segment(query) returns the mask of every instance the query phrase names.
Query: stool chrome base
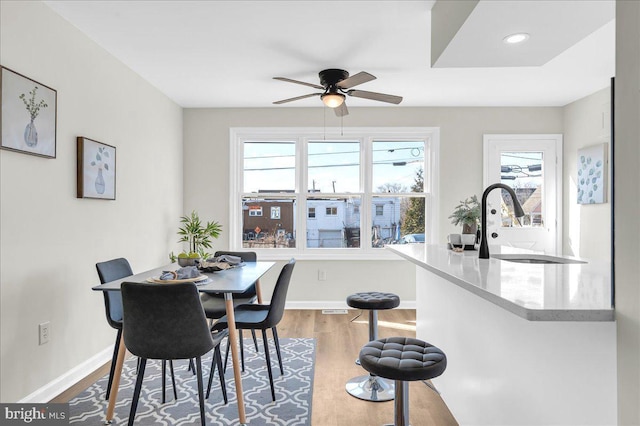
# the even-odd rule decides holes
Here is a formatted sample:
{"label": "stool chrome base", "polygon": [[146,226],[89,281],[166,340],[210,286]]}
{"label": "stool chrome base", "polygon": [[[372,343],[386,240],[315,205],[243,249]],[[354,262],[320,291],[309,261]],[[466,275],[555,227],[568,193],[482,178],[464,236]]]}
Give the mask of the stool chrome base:
{"label": "stool chrome base", "polygon": [[376,402],[381,402],[393,400],[395,395],[394,381],[371,375],[365,375],[352,378],[347,383],[345,387],[347,392],[354,397],[364,400]]}

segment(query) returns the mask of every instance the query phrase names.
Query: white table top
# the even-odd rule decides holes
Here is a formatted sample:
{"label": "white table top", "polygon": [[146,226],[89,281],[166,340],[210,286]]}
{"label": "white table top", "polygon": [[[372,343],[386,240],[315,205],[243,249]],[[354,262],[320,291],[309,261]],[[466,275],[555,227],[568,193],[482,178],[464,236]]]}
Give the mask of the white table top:
{"label": "white table top", "polygon": [[[453,252],[443,245],[407,244],[405,245],[387,245],[388,249],[421,267],[523,318],[533,321],[614,321],[614,311],[612,304],[611,264],[583,259],[588,263],[560,264],[527,264],[511,262],[494,258],[479,260],[477,251]],[[531,251],[505,247],[491,246],[490,250],[491,254],[503,253],[536,253]],[[418,281],[415,285],[425,285]]]}

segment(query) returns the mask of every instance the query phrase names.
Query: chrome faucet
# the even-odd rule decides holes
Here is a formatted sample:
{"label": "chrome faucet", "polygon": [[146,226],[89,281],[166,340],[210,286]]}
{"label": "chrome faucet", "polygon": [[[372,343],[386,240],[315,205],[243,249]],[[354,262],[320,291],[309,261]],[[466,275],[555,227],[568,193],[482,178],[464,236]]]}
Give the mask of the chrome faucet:
{"label": "chrome faucet", "polygon": [[491,185],[486,188],[482,196],[481,225],[481,242],[479,252],[479,258],[484,259],[490,258],[487,237],[486,203],[488,195],[493,189],[500,188],[507,190],[512,198],[514,206],[514,215],[518,218],[525,215],[523,210],[512,188],[502,183],[497,183]]}

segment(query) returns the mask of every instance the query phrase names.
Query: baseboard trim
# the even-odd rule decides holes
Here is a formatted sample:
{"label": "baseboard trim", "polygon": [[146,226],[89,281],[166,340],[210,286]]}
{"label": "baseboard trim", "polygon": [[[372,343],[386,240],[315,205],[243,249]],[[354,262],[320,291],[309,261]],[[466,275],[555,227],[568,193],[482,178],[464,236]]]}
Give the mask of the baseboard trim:
{"label": "baseboard trim", "polygon": [[47,403],[57,396],[88,376],[111,359],[113,352],[114,346],[111,345],[92,357],[58,377],[32,393],[18,401],[18,403]]}
{"label": "baseboard trim", "polygon": [[[315,310],[328,309],[353,309],[348,306],[345,301],[286,301],[285,309]],[[397,309],[416,309],[416,300],[411,300],[409,301],[402,301]]]}

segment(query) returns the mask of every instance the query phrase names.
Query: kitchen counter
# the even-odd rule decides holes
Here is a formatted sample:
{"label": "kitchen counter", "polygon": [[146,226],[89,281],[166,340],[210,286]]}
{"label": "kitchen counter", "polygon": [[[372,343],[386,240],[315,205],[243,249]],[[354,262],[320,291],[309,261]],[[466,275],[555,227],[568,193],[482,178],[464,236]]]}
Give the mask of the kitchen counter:
{"label": "kitchen counter", "polygon": [[[419,266],[484,299],[530,321],[614,321],[614,311],[611,305],[612,298],[610,272],[610,264],[602,262],[595,262],[560,264],[533,264],[519,263],[493,258],[479,260],[477,251],[470,250],[460,253],[447,249],[444,245],[407,244],[405,245],[391,245],[387,248]],[[530,251],[506,247],[490,247],[491,254],[535,253]],[[575,258],[565,256],[564,258],[574,260]]]}
{"label": "kitchen counter", "polygon": [[[611,304],[610,266],[594,262],[566,264],[525,264],[496,259],[479,259],[477,251],[453,252],[443,245],[407,244],[386,247],[416,265],[416,336],[442,349],[447,356],[447,371],[432,381],[460,425],[612,425],[617,423],[616,350],[616,325]],[[491,254],[528,253],[533,252],[508,248],[490,247]]]}

